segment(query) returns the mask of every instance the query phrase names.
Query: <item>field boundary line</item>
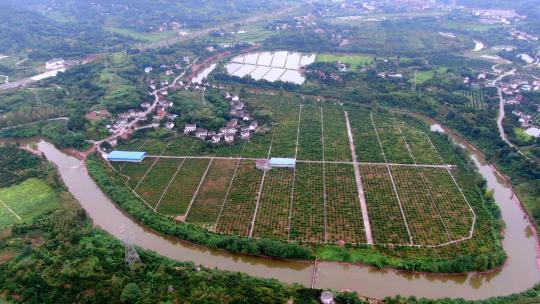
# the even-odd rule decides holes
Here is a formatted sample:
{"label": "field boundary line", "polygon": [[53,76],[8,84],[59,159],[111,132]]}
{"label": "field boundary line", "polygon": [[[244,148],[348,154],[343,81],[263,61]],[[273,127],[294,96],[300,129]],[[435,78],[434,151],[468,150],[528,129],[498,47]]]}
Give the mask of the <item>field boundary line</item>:
{"label": "field boundary line", "polygon": [[159,199],[154,209],[156,212],[163,198],[168,191],[169,188],[176,177],[177,175],[180,171],[186,159],[184,158],[179,165],[177,169],[173,175],[170,180]]}
{"label": "field boundary line", "polygon": [[223,211],[228,199],[229,194],[237,174],[237,172],[241,162],[243,162],[243,160],[238,160],[237,164],[235,167],[235,169],[232,177],[226,192],[221,208],[215,223],[214,226],[214,231],[217,229],[219,221],[221,217]]}
{"label": "field boundary line", "polygon": [[251,222],[251,226],[249,234],[250,239],[251,238],[254,230],[255,224],[256,219],[259,207],[260,199],[262,195],[263,188],[266,175],[266,174],[268,170],[264,170],[259,188],[256,204],[252,221]]}
{"label": "field boundary line", "polygon": [[396,195],[402,216],[408,233],[411,246],[414,245],[413,238],[411,234],[410,230],[405,214],[400,197],[399,196],[395,182],[389,165],[387,160],[381,140],[373,118],[373,114],[371,112],[370,115],[370,119],[380,146],[382,154],[386,164],[387,169],[393,188]]}
{"label": "field boundary line", "polygon": [[[424,186],[428,192],[431,203],[434,207],[438,215],[448,237],[450,242],[454,241],[453,240],[450,234],[447,226],[443,217],[442,216],[438,207],[434,200],[432,191],[429,187],[425,177],[418,167],[415,167],[415,171],[417,172],[421,179]],[[393,118],[394,122],[394,125],[398,130],[404,142],[406,148],[409,154],[415,165],[417,164],[416,158],[415,158],[405,137],[398,123],[397,119]]]}
{"label": "field boundary line", "polygon": [[326,174],[325,153],[324,131],[324,120],[323,109],[324,108],[320,107],[321,129],[321,137],[322,153],[323,185],[323,189],[324,211],[324,220],[325,234],[324,239],[325,243],[328,242],[327,220],[328,219],[327,212],[327,193]]}
{"label": "field boundary line", "polygon": [[355,174],[355,178],[357,186],[358,197],[360,205],[364,227],[365,234],[368,245],[373,245],[373,240],[371,227],[369,219],[369,215],[363,186],[362,179],[359,166],[357,159],[356,150],[355,146],[352,132],[347,111],[343,111],[344,113],[348,136],[349,140],[349,144],[351,152],[351,156],[353,161],[353,165]]}
{"label": "field boundary line", "polygon": [[161,156],[166,150],[172,142],[172,138],[162,150],[160,153],[160,154],[155,160],[149,168],[145,173],[141,179],[133,189],[133,191],[137,191],[136,190],[145,179],[149,173],[154,167],[155,165],[159,160]]}
{"label": "field boundary line", "polygon": [[[140,151],[140,150],[149,140],[150,139],[146,139],[137,149],[136,151]],[[123,170],[123,168],[128,164],[126,163],[124,164],[120,167],[118,171],[119,171],[119,172]]]}
{"label": "field boundary line", "polygon": [[0,204],[1,202],[3,206],[4,204],[4,207],[8,209],[19,221],[22,221],[22,218],[16,213],[5,203],[1,200],[0,199]]}
{"label": "field boundary line", "polygon": [[461,239],[455,241],[457,242],[469,239],[471,239],[474,233],[477,217],[476,213],[472,207],[470,203],[466,197],[461,187],[457,182],[457,181],[451,172],[448,165],[447,165],[442,157],[442,156],[436,148],[431,139],[428,135],[424,133],[433,148],[434,148],[445,167],[452,180],[458,189],[463,198],[467,204],[471,213],[472,213],[473,217],[472,225],[471,226],[469,236],[468,238]]}
{"label": "field boundary line", "polygon": [[193,195],[187,210],[186,209],[186,213],[184,215],[184,221],[186,221],[190,210],[195,200],[202,185],[211,166],[213,162],[213,159],[211,159],[204,173],[194,194]]}
{"label": "field boundary line", "polygon": [[[276,128],[275,122],[274,124],[273,122],[273,127],[271,140],[270,145],[268,150],[267,159],[271,158],[270,157],[273,144]],[[282,100],[280,100],[279,106],[280,116],[282,109],[281,111]]]}

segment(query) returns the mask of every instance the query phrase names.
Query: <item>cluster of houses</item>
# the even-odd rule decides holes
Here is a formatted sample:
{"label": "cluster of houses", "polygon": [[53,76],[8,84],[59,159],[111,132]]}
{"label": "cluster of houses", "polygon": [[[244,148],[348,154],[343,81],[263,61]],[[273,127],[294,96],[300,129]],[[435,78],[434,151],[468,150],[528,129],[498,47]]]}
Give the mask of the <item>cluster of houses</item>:
{"label": "cluster of houses", "polygon": [[[515,110],[511,112],[513,113],[513,114],[519,117],[519,121],[522,128],[527,128],[532,127],[534,126],[533,122],[534,122],[532,115],[530,115],[521,111],[517,110]],[[540,111],[540,106],[539,109]]]}
{"label": "cluster of houses", "polygon": [[488,24],[494,24],[498,23],[505,24],[509,24],[513,21],[518,21],[527,17],[520,15],[513,10],[495,9],[472,9],[472,14],[479,17],[481,23]]}
{"label": "cluster of houses", "polygon": [[[192,62],[190,57],[188,56],[184,56],[181,63],[178,63],[173,65],[169,65],[163,64],[159,66],[160,69],[165,71],[166,76],[171,76],[175,75],[175,73],[174,69],[178,70],[182,70],[184,68]],[[144,71],[147,75],[148,74],[154,70],[154,67],[150,66],[144,67]]]}
{"label": "cluster of houses", "polygon": [[193,135],[201,140],[208,141],[213,144],[220,144],[223,139],[225,143],[234,143],[235,137],[239,136],[243,140],[247,140],[251,138],[252,134],[258,130],[258,122],[253,120],[250,114],[246,111],[244,102],[240,101],[238,96],[233,96],[227,92],[226,98],[230,101],[230,113],[233,118],[227,122],[225,126],[216,131],[200,128],[195,124],[186,124],[184,130],[184,134],[189,135]]}
{"label": "cluster of houses", "polygon": [[512,29],[510,32],[511,36],[512,36],[520,40],[533,41],[538,41],[539,39],[539,37],[517,29]]}
{"label": "cluster of houses", "polygon": [[525,92],[536,91],[540,91],[540,81],[531,81],[516,79],[509,82],[504,83],[501,88],[505,99],[505,104],[511,105],[514,104],[520,104],[523,100],[523,96],[521,93]]}

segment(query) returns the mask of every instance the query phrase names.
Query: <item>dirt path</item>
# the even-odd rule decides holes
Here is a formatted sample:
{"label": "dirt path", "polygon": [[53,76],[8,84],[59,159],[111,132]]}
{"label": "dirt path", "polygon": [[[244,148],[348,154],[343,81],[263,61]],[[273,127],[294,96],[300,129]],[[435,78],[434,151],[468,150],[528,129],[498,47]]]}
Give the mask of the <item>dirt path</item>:
{"label": "dirt path", "polygon": [[348,115],[347,111],[344,112],[350,146],[354,169],[355,175],[358,191],[358,196],[362,213],[362,215],[366,236],[367,244],[372,245],[373,243],[372,233],[369,220],[369,216],[366,202],[364,192],[361,175],[359,167],[359,164],[357,160],[356,151],[353,138]]}

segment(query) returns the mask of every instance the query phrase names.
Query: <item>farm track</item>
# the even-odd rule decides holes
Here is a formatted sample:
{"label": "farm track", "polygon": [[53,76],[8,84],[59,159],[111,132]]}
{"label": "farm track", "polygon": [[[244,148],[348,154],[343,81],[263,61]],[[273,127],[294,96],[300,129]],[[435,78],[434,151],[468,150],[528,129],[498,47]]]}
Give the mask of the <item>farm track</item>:
{"label": "farm track", "polygon": [[[239,160],[253,160],[251,161],[261,160],[261,158],[230,157],[208,156],[169,156],[149,155],[145,158],[183,159],[183,158],[190,159],[210,159]],[[394,163],[365,162],[364,162],[356,162],[360,165],[381,165],[410,167],[433,168],[445,168],[452,165],[448,165],[420,164]],[[300,160],[296,160],[297,163],[311,163],[344,164],[353,164],[353,161],[328,161]]]}
{"label": "farm track", "polygon": [[365,233],[368,245],[373,245],[373,240],[367,205],[365,197],[363,185],[359,165],[357,159],[355,146],[349,119],[347,111],[344,112],[345,117],[351,152],[352,157],[356,183],[357,187],[358,195],[359,200],[362,214],[362,218],[364,225]]}

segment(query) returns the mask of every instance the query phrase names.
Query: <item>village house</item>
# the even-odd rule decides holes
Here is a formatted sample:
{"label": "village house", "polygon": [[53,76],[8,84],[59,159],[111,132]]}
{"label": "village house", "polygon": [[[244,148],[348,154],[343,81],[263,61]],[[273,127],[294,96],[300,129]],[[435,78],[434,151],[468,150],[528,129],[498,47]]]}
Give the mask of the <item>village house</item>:
{"label": "village house", "polygon": [[117,139],[112,139],[107,142],[112,146],[110,147],[112,147],[116,146],[118,143]]}
{"label": "village house", "polygon": [[236,128],[238,125],[238,119],[234,118],[230,120],[226,125],[227,128]]}
{"label": "village house", "polygon": [[195,136],[200,139],[205,140],[208,135],[208,130],[200,128],[201,129],[197,129],[195,133]]}
{"label": "village house", "polygon": [[195,124],[186,124],[184,130],[184,134],[188,134],[192,132],[195,132],[197,128],[197,125]]}
{"label": "village house", "polygon": [[244,113],[246,114],[241,115],[243,120],[246,121],[252,120],[251,119],[251,115],[248,113]]}
{"label": "village house", "polygon": [[241,138],[245,140],[249,139],[251,136],[250,129],[248,128],[242,128],[241,131]]}
{"label": "village house", "polygon": [[228,134],[224,136],[224,138],[227,143],[230,143],[234,142],[234,135]]}
{"label": "village house", "polygon": [[258,127],[258,122],[256,121],[254,121],[250,123],[249,128],[250,130],[255,131]]}
{"label": "village house", "polygon": [[172,122],[167,122],[165,125],[166,128],[170,130],[174,128],[175,124]]}
{"label": "village house", "polygon": [[221,134],[214,134],[216,135],[212,135],[211,138],[211,143],[215,144],[220,143],[222,135],[221,137]]}
{"label": "village house", "polygon": [[171,102],[167,100],[160,100],[158,104],[159,106],[167,108],[167,107],[171,107],[173,106],[173,102]]}
{"label": "village house", "polygon": [[144,70],[144,71],[147,75],[149,73],[154,69],[152,67],[146,67]]}
{"label": "village house", "polygon": [[166,70],[165,74],[168,76],[171,76],[175,74],[173,70],[169,69],[170,70]]}
{"label": "village house", "polygon": [[141,104],[141,107],[144,108],[148,108],[152,105],[148,102],[145,102]]}
{"label": "village house", "polygon": [[232,135],[236,134],[237,130],[235,128],[223,127],[224,128],[220,128],[220,133],[224,135]]}

